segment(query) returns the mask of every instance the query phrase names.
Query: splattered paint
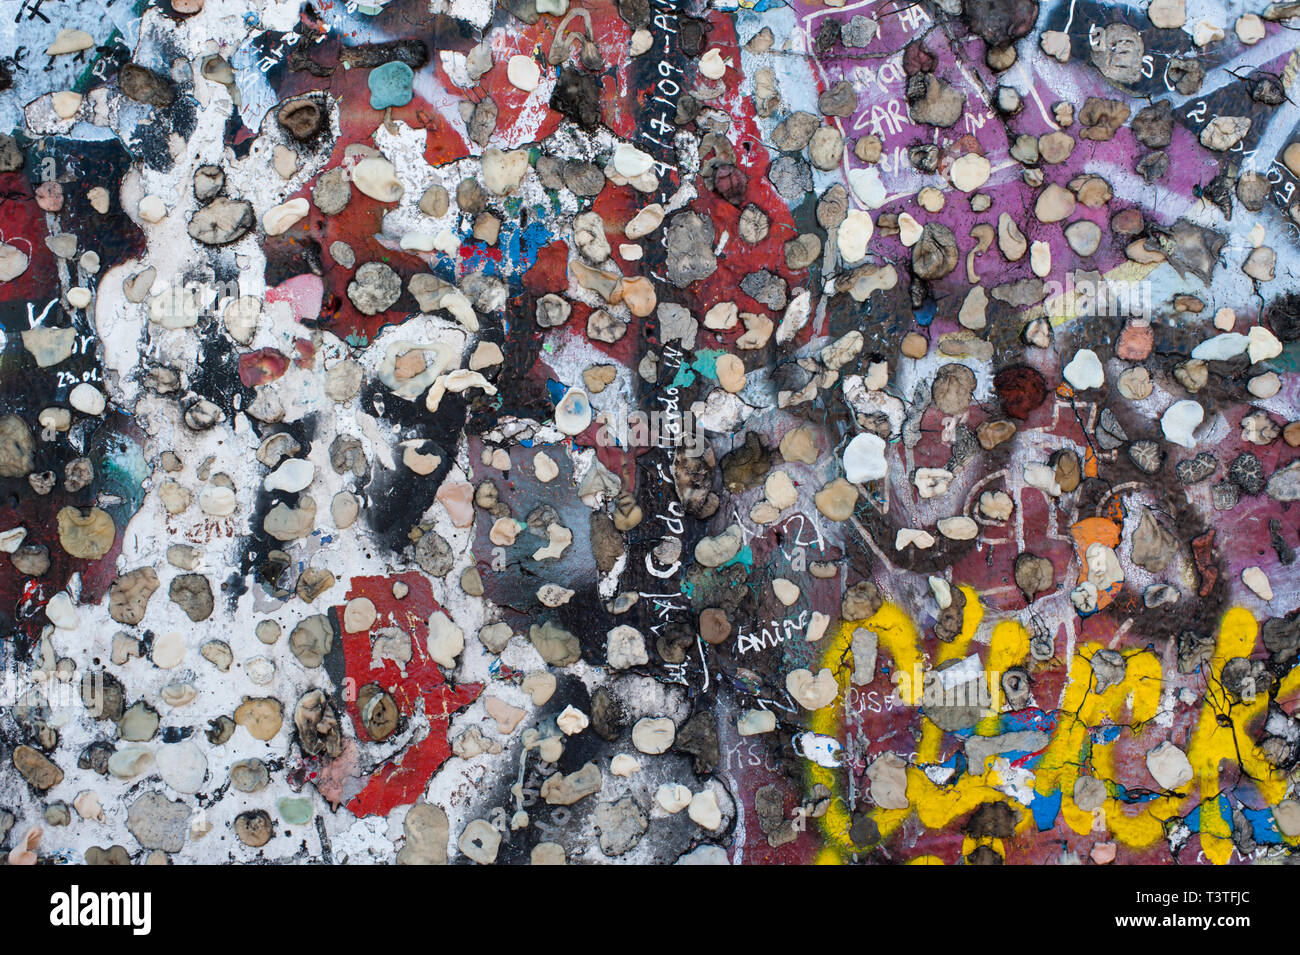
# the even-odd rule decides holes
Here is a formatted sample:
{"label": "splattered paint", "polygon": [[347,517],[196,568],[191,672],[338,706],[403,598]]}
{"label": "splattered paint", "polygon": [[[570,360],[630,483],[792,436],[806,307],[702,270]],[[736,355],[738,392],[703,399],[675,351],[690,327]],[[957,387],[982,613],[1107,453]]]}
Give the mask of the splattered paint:
{"label": "splattered paint", "polygon": [[9,0],[0,23],[0,607],[5,696],[0,728],[0,834],[10,862],[1230,864],[1287,859],[1300,838],[1298,511],[1300,448],[1300,206],[1293,4],[997,0],[807,3],[540,0],[233,4],[224,0]]}

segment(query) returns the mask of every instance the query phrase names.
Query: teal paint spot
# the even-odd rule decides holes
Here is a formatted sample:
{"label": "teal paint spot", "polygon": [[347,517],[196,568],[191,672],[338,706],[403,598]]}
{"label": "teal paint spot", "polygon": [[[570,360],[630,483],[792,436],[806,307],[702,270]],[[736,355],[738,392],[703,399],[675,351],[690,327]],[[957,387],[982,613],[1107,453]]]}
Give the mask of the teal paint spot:
{"label": "teal paint spot", "polygon": [[368,346],[369,342],[368,336],[356,333],[347,336],[346,340],[351,347],[363,348]]}
{"label": "teal paint spot", "polygon": [[1270,359],[1265,366],[1279,373],[1294,373],[1300,370],[1300,340],[1286,344],[1281,354],[1275,358]]}
{"label": "teal paint spot", "polygon": [[368,81],[371,108],[377,110],[403,106],[409,103],[413,97],[413,82],[414,74],[411,68],[405,63],[394,61],[375,68],[369,74]]}
{"label": "teal paint spot", "polygon": [[122,499],[122,503],[104,507],[119,527],[124,527],[141,506],[145,495],[143,481],[152,473],[139,447],[131,440],[112,440],[105,447],[100,466],[101,487],[104,492]]}
{"label": "teal paint spot", "polygon": [[689,366],[684,363],[679,367],[676,375],[670,387],[687,387],[695,382],[697,372],[716,380],[716,359],[725,353],[721,350],[702,349],[695,353],[695,357]]}
{"label": "teal paint spot", "polygon": [[724,568],[733,564],[743,564],[748,570],[752,571],[754,560],[752,550],[750,546],[746,545],[740,549],[734,557],[720,566]]}
{"label": "teal paint spot", "polygon": [[305,825],[312,819],[314,812],[310,798],[304,797],[281,797],[278,802],[279,814],[286,823],[294,825]]}
{"label": "teal paint spot", "polygon": [[703,349],[696,352],[696,356],[691,364],[694,369],[708,377],[716,380],[717,376],[716,367],[716,360],[725,352],[714,349]]}

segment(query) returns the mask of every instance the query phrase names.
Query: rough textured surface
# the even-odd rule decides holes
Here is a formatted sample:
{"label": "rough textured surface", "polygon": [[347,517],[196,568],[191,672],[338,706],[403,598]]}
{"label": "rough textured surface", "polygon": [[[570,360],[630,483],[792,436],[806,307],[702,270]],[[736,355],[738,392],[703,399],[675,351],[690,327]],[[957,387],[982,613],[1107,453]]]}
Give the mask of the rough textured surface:
{"label": "rough textured surface", "polygon": [[1297,843],[1300,433],[1300,162],[1292,8],[1121,7],[1006,0],[883,5],[427,0],[332,5],[184,0],[153,4],[16,2],[0,20],[0,661],[17,691],[0,720],[0,847],[12,861],[232,863],[1220,863],[1287,858]]}

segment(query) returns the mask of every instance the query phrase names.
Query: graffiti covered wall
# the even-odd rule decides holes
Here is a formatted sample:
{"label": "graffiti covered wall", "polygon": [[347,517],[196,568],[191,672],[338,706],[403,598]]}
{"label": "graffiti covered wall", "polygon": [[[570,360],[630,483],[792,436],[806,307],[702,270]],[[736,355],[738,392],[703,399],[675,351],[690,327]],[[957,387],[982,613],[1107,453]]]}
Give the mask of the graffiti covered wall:
{"label": "graffiti covered wall", "polygon": [[1234,864],[1287,859],[1300,839],[1300,669],[1300,452],[1300,147],[1298,5],[1167,0],[1132,6],[1075,0],[785,1],[715,0],[5,1],[0,8],[0,609],[0,838],[11,862]]}

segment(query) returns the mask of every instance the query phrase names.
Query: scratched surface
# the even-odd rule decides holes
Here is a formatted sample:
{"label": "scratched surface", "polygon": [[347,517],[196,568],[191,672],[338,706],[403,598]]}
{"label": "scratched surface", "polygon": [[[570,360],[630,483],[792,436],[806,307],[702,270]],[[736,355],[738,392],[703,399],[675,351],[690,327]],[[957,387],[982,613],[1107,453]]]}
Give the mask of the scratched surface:
{"label": "scratched surface", "polygon": [[310,2],[0,0],[0,842],[11,863],[1243,864],[1286,860],[1299,840],[1300,575],[1295,572],[1300,484],[1300,226],[1296,6],[1183,0],[1134,5],[1037,1],[415,0]]}

